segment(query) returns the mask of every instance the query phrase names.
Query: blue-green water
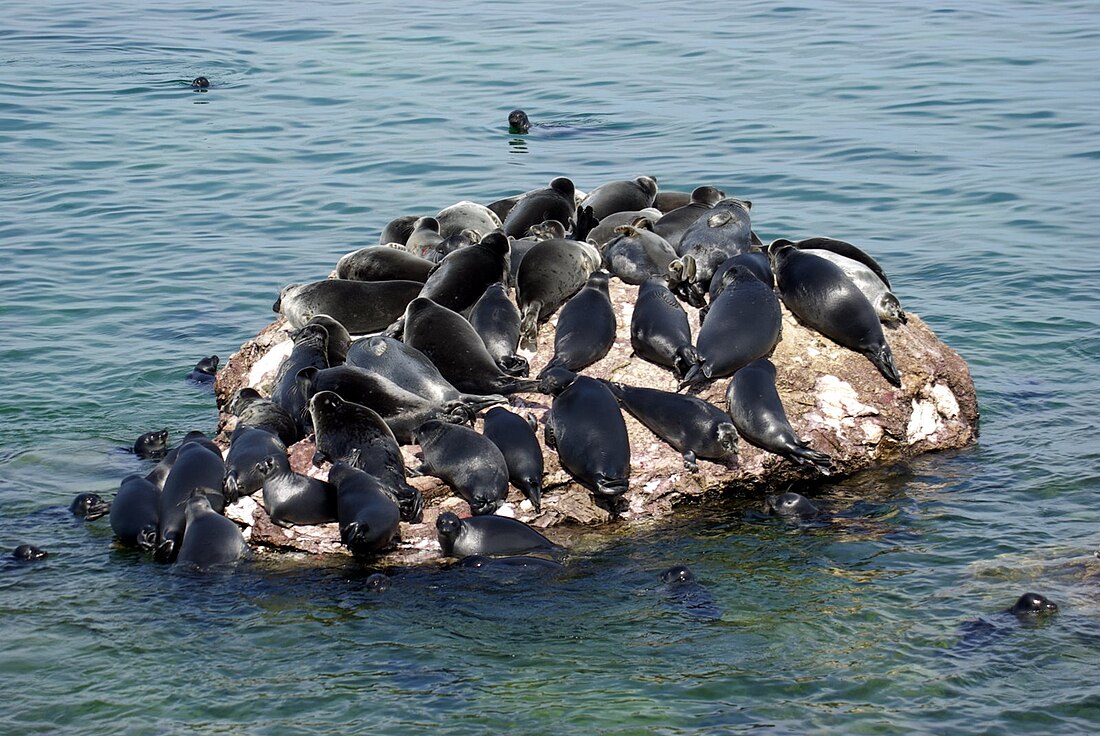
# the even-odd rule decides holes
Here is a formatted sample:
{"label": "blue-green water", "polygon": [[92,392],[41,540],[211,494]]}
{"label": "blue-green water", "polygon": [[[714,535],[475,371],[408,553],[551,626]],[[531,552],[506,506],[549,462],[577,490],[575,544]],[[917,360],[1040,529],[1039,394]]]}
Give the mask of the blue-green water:
{"label": "blue-green water", "polygon": [[[1100,256],[1100,13],[1092,2],[698,4],[682,2],[586,3],[336,3],[288,8],[262,3],[14,2],[0,20],[0,351],[3,368],[0,549],[32,541],[52,552],[44,562],[0,567],[0,733],[722,733],[756,729],[779,733],[1093,733],[1100,728],[1098,572],[1100,456],[1095,398],[1100,390]],[[673,523],[585,544],[565,578],[492,582],[451,571],[405,570],[382,596],[364,591],[365,567],[346,561],[267,560],[215,579],[186,576],[113,548],[106,522],[75,522],[65,508],[78,491],[111,492],[140,462],[116,449],[150,428],[213,429],[213,397],[182,378],[200,356],[229,353],[271,319],[270,305],[284,283],[324,277],[341,253],[372,242],[392,216],[430,213],[461,199],[490,201],[568,174],[583,189],[646,172],[678,191],[708,182],[754,201],[754,226],[764,239],[828,234],[855,242],[880,257],[902,300],[970,361],[981,402],[980,444],[821,488],[838,520],[815,529],[757,520],[744,498],[687,511]],[[672,563],[690,564],[715,600],[701,611],[664,595],[656,575]],[[1051,620],[1028,628],[996,614],[1029,588],[1061,604]],[[506,113],[517,106],[548,126],[520,139],[505,132]],[[959,648],[961,625],[979,615],[999,624],[997,635]],[[214,83],[195,93],[186,82],[202,73]]]}

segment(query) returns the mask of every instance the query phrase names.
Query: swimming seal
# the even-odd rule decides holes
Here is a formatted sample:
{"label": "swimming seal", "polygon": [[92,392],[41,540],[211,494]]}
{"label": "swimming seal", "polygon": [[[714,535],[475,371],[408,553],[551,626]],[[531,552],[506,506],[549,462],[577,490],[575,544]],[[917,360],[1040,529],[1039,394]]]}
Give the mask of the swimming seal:
{"label": "swimming seal", "polygon": [[220,359],[216,354],[208,357],[200,359],[188,375],[189,379],[195,382],[202,383],[212,382],[215,378],[219,365]]}
{"label": "swimming seal", "polygon": [[430,419],[418,428],[416,435],[424,456],[423,472],[440,478],[468,503],[475,515],[491,514],[501,506],[506,497],[509,478],[506,460],[497,446],[484,436],[469,428]]}
{"label": "swimming seal", "polygon": [[93,493],[81,493],[74,498],[69,507],[70,512],[75,516],[85,519],[85,521],[92,521],[102,517],[108,514],[111,507],[110,503],[97,494]]}
{"label": "swimming seal", "polygon": [[608,216],[618,212],[644,209],[652,206],[658,189],[656,178],[648,176],[641,176],[631,180],[622,180],[607,182],[590,191],[584,199],[579,203],[578,207],[592,207],[592,214],[601,221]]}
{"label": "swimming seal", "polygon": [[287,410],[264,397],[251,387],[245,387],[238,390],[227,405],[227,412],[238,417],[238,423],[265,430],[277,436],[288,447],[300,439],[300,430],[297,423]]}
{"label": "swimming seal", "polygon": [[520,391],[534,391],[538,382],[509,376],[503,372],[486,349],[482,339],[467,320],[459,314],[424,298],[417,298],[410,303],[405,315],[404,342],[422,353],[434,364],[445,379],[461,392],[483,395],[494,394],[506,395]]}
{"label": "swimming seal", "polygon": [[286,454],[275,453],[264,457],[255,466],[256,473],[262,478],[263,506],[274,524],[285,527],[292,525],[315,525],[337,521],[336,488],[330,483],[293,472]]}
{"label": "swimming seal", "polygon": [[630,470],[630,445],[626,427],[616,398],[603,382],[584,376],[576,376],[562,367],[546,371],[541,383],[542,389],[554,395],[553,403],[544,418],[544,438],[547,446],[557,451],[562,467],[583,486],[601,497],[617,497],[628,491]]}
{"label": "swimming seal", "polygon": [[1048,614],[1056,612],[1059,608],[1056,604],[1040,594],[1029,592],[1020,596],[1020,597],[1008,611],[1018,616],[1025,615],[1031,615]]}
{"label": "swimming seal", "polygon": [[479,516],[463,519],[451,512],[442,512],[436,522],[438,539],[443,556],[461,558],[472,555],[491,556],[505,556],[535,554],[543,554],[556,559],[561,559],[567,551],[527,525],[515,519],[498,516]]}
{"label": "swimming seal", "polygon": [[164,457],[168,450],[168,441],[169,433],[167,429],[147,432],[138,437],[133,446],[133,450],[134,454],[143,459],[158,459]]}
{"label": "swimming seal", "polygon": [[373,245],[350,252],[340,258],[335,268],[337,278],[351,280],[370,281],[406,280],[424,282],[436,264],[432,261],[404,250],[386,245]]}
{"label": "swimming seal", "polygon": [[667,285],[667,280],[662,277],[652,277],[641,284],[631,317],[630,333],[631,345],[636,355],[649,362],[672,369],[679,380],[700,361],[692,341],[690,328],[686,312]]}
{"label": "swimming seal", "polygon": [[572,221],[576,208],[575,195],[576,191],[573,181],[564,177],[557,177],[551,181],[548,188],[531,191],[523,195],[508,212],[503,221],[502,228],[505,235],[518,238],[523,236],[530,226],[549,220],[556,220],[566,225]]}
{"label": "swimming seal", "polygon": [[787,492],[776,495],[766,495],[765,500],[765,512],[788,517],[795,516],[805,518],[817,516],[822,513],[820,509],[808,499],[800,494],[793,492]]}
{"label": "swimming seal", "polygon": [[687,614],[704,619],[721,619],[721,610],[710,593],[697,580],[695,576],[687,566],[681,565],[676,565],[664,571],[660,577],[665,586],[665,592],[669,599]]}
{"label": "swimming seal", "polygon": [[832,462],[829,456],[811,448],[808,443],[798,438],[788,420],[775,385],[775,367],[768,359],[760,358],[741,368],[733,375],[726,393],[729,414],[740,436],[754,446],[779,455],[805,467],[810,467],[825,475],[829,475],[832,470]]}
{"label": "swimming seal", "polygon": [[780,296],[787,307],[800,321],[836,343],[864,355],[890,384],[900,388],[902,383],[878,317],[872,304],[838,266],[822,258],[814,256],[783,243],[773,243],[769,250]]}
{"label": "swimming seal", "polygon": [[135,546],[147,551],[153,550],[156,544],[159,515],[158,510],[159,490],[152,482],[138,473],[124,477],[110,508],[110,525],[118,541],[125,546]]}
{"label": "swimming seal", "polygon": [[555,238],[537,243],[524,257],[516,275],[516,292],[517,304],[521,313],[520,348],[533,351],[537,348],[537,328],[546,322],[563,304],[583,287],[592,273],[600,267],[602,259],[598,250],[590,244],[572,240]]}
{"label": "swimming seal", "polygon": [[604,271],[596,271],[588,279],[586,285],[561,308],[555,334],[554,353],[543,372],[554,367],[563,367],[575,373],[599,361],[607,355],[614,343],[617,327],[617,322],[608,289],[609,274]]}
{"label": "swimming seal", "polygon": [[193,490],[186,504],[186,521],[181,545],[175,561],[176,565],[187,565],[202,568],[233,563],[246,554],[248,548],[242,533],[235,523],[214,510],[204,489],[200,487]]}
{"label": "swimming seal", "polygon": [[225,474],[224,483],[226,502],[232,504],[240,497],[253,494],[263,486],[264,477],[257,467],[259,462],[269,455],[276,454],[286,455],[287,447],[276,435],[266,430],[252,427],[239,423],[230,436],[230,445],[225,458]]}
{"label": "swimming seal", "polygon": [[398,507],[390,497],[382,490],[380,482],[375,477],[344,462],[337,462],[329,472],[329,481],[335,485],[337,493],[337,516],[339,521],[341,540],[355,556],[373,555],[389,547],[398,536],[400,515]]}
{"label": "swimming seal", "polygon": [[525,134],[529,132],[531,124],[527,115],[523,110],[517,109],[509,112],[508,119],[509,133],[514,134]]}
{"label": "swimming seal", "polygon": [[457,564],[458,567],[496,573],[516,573],[553,574],[562,572],[566,567],[562,564],[554,560],[527,555],[521,555],[501,557],[489,557],[482,555],[470,555],[462,558]]}
{"label": "swimming seal", "polygon": [[327,279],[305,284],[293,284],[286,286],[273,306],[273,311],[284,314],[291,329],[300,329],[316,314],[327,314],[344,326],[349,333],[359,335],[377,332],[384,329],[400,316],[410,301],[418,295],[423,286],[421,282],[399,280],[368,282],[339,279]]}
{"label": "swimming seal", "polygon": [[519,339],[521,316],[518,309],[508,295],[506,286],[500,281],[489,286],[472,308],[469,319],[471,325],[482,339],[488,352],[501,371],[511,376],[526,377],[529,373],[529,364],[527,359],[517,354]]}
{"label": "swimming seal", "polygon": [[210,87],[210,83],[208,79],[204,76],[200,76],[193,79],[190,84],[191,87],[197,89],[206,89]]}
{"label": "swimming seal", "polygon": [[48,557],[48,552],[34,545],[28,544],[23,544],[16,547],[12,553],[12,557],[17,560],[24,561],[30,561],[42,559]]}
{"label": "swimming seal", "polygon": [[682,454],[685,467],[692,472],[698,472],[697,458],[719,461],[737,453],[737,433],[731,418],[727,413],[710,403],[698,398],[645,387],[634,387],[619,383],[604,382],[627,411],[660,438]]}
{"label": "swimming seal", "polygon": [[375,593],[382,593],[388,590],[390,586],[390,578],[382,573],[373,573],[368,576],[364,582],[364,588],[368,591]]}
{"label": "swimming seal", "polygon": [[484,416],[483,434],[501,451],[506,463],[509,482],[523,493],[538,513],[541,509],[542,480],[544,468],[544,455],[535,434],[536,423],[533,415],[528,414],[526,418],[501,407],[493,407]]}
{"label": "swimming seal", "polygon": [[735,265],[723,275],[723,288],[710,306],[697,338],[696,347],[700,362],[685,375],[681,387],[694,384],[707,379],[729,376],[758,358],[769,356],[779,341],[782,322],[782,312],[775,292],[744,267]]}

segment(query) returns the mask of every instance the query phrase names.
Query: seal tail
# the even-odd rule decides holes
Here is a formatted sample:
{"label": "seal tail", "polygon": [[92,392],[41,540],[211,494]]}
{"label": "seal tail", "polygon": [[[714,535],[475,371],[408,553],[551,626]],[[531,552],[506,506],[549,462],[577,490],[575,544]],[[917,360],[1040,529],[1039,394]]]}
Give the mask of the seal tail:
{"label": "seal tail", "polygon": [[610,391],[614,395],[617,400],[621,401],[624,397],[625,392],[623,384],[616,382],[609,381],[604,379],[599,379]]}
{"label": "seal tail", "polygon": [[598,495],[606,497],[615,497],[623,495],[628,489],[630,481],[626,478],[601,478],[596,481],[596,491]]}
{"label": "seal tail", "polygon": [[702,361],[694,347],[690,345],[684,345],[677,349],[674,358],[674,370],[677,377],[684,381],[688,380],[688,375],[695,376],[702,371]]}
{"label": "seal tail", "polygon": [[898,388],[902,387],[901,377],[895,365],[889,345],[883,342],[882,346],[877,351],[873,348],[864,353],[864,354],[888,382]]}
{"label": "seal tail", "polygon": [[528,377],[530,370],[529,362],[524,357],[517,355],[511,355],[509,356],[503,356],[497,363],[502,372],[510,376],[519,377]]}
{"label": "seal tail", "polygon": [[507,395],[515,393],[538,393],[539,389],[540,381],[535,379],[514,379],[504,383],[501,388],[501,393]]}
{"label": "seal tail", "polygon": [[525,306],[520,326],[520,335],[519,346],[524,350],[534,352],[537,348],[538,315],[541,309],[541,302],[533,302]]}

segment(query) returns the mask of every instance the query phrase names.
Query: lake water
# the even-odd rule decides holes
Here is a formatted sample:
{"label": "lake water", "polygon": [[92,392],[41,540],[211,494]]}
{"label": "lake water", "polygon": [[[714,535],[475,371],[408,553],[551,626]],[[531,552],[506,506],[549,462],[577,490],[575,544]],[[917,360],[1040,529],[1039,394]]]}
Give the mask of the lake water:
{"label": "lake water", "polygon": [[[1094,733],[1100,728],[1098,564],[1100,277],[1100,13],[1093,2],[870,3],[485,2],[463,9],[449,3],[204,4],[12,0],[0,26],[0,359],[3,365],[0,548],[35,542],[52,554],[36,564],[0,563],[0,733],[732,733]],[[223,577],[191,577],[114,548],[106,521],[83,524],[66,511],[78,491],[112,492],[141,462],[117,449],[152,428],[213,430],[216,417],[211,393],[183,378],[201,356],[227,356],[273,317],[271,305],[283,284],[325,277],[341,253],[376,241],[383,224],[401,214],[429,214],[460,199],[491,201],[568,174],[581,189],[645,173],[673,191],[710,183],[753,200],[753,224],[763,239],[830,235],[858,243],[882,262],[903,302],[970,362],[983,411],[980,444],[822,486],[817,496],[837,514],[833,523],[807,528],[757,518],[758,500],[732,497],[640,531],[589,540],[561,579],[488,580],[455,571],[403,570],[381,596],[363,588],[369,568],[347,560],[263,560]],[[691,566],[711,597],[687,602],[663,592],[658,573],[676,562]],[[1061,612],[1033,627],[1000,613],[1027,589],[1055,599]],[[506,114],[520,106],[543,125],[524,138],[506,134]],[[970,637],[967,622],[982,616],[994,632]],[[213,83],[204,93],[187,86],[200,73]]]}

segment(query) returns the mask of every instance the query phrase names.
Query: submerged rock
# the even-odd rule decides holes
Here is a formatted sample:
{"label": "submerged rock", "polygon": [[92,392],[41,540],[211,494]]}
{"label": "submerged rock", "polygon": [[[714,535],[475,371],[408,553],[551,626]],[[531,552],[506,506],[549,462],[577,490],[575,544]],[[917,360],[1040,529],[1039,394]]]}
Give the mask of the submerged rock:
{"label": "submerged rock", "polygon": [[[776,385],[787,415],[798,436],[833,459],[835,471],[830,480],[867,468],[902,461],[926,452],[965,447],[977,437],[978,411],[975,389],[965,360],[940,340],[918,316],[910,313],[906,324],[883,328],[902,380],[901,389],[890,385],[867,359],[803,326],[783,307],[781,339],[771,358],[777,369]],[[617,518],[628,523],[671,515],[677,505],[728,490],[761,494],[792,482],[820,478],[815,472],[740,441],[737,455],[719,463],[700,459],[698,472],[687,471],[681,454],[624,411],[631,447],[631,481],[614,514],[599,504],[561,468],[555,452],[546,448],[542,510],[538,514],[514,487],[501,511],[541,529],[564,524],[602,524]],[[214,387],[220,414],[219,437],[225,438],[237,420],[226,412],[227,403],[237,389],[251,385],[267,395],[280,360],[291,344],[281,317],[240,348],[219,373]],[[629,330],[637,289],[612,278],[609,290],[618,321],[617,335],[609,354],[583,371],[585,375],[633,385],[676,391],[678,382],[671,370],[645,362],[632,354]],[[397,563],[420,563],[440,558],[434,524],[441,509],[469,514],[468,506],[436,478],[422,477],[408,480],[424,494],[426,507],[421,524],[401,524],[401,544],[382,561]],[[271,524],[260,503],[233,510],[237,519],[251,526],[249,540],[254,545],[316,553],[342,552],[337,524],[286,529]],[[324,479],[326,471],[311,467],[312,444],[307,439],[289,449],[293,470]],[[513,408],[535,414],[541,426],[552,397],[525,393],[509,397]],[[688,391],[724,409],[728,378],[709,381]],[[529,361],[534,375],[550,361],[553,341],[544,340]],[[418,465],[415,445],[402,448],[408,466]],[[686,306],[692,326],[698,324],[697,310]]]}

